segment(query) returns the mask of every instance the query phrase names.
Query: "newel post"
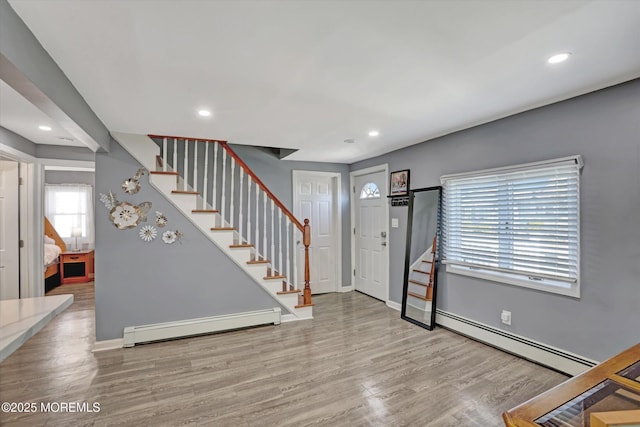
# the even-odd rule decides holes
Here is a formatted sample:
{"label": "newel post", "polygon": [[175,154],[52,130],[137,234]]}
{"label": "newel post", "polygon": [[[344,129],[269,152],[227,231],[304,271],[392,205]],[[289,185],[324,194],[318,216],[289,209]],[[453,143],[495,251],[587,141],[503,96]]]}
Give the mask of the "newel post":
{"label": "newel post", "polygon": [[304,220],[303,238],[303,242],[305,249],[305,255],[304,278],[305,282],[303,295],[304,301],[304,305],[308,305],[312,304],[311,301],[310,274],[309,252],[309,248],[311,241],[311,232],[309,223],[309,219]]}

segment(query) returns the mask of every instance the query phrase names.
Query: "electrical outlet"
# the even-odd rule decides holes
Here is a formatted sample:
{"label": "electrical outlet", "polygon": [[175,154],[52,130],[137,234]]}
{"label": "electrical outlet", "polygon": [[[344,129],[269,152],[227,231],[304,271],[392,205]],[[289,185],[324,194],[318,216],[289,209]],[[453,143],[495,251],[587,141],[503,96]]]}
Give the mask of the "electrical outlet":
{"label": "electrical outlet", "polygon": [[511,312],[506,310],[502,310],[501,317],[502,324],[511,325],[511,320],[512,316]]}
{"label": "electrical outlet", "polygon": [[399,226],[399,219],[397,218],[392,218],[391,221],[391,227],[394,228],[398,228]]}

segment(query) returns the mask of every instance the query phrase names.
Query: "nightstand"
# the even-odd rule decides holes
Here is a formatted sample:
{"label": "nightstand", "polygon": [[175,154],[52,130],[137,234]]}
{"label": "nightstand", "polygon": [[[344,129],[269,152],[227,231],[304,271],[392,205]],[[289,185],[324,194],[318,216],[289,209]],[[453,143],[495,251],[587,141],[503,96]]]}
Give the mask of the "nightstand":
{"label": "nightstand", "polygon": [[93,254],[94,250],[87,250],[89,251],[67,252],[63,252],[60,256],[60,266],[61,280],[62,284],[81,283],[89,282],[90,278],[89,275],[92,270]]}

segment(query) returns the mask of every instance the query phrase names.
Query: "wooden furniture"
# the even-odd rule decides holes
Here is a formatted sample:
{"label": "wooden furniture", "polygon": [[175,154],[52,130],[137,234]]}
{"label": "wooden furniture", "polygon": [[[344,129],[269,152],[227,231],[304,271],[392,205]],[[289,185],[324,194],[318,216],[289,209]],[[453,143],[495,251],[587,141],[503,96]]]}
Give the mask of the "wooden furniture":
{"label": "wooden furniture", "polygon": [[81,283],[89,282],[91,270],[93,270],[92,265],[94,250],[90,250],[88,251],[67,252],[61,253],[61,276],[62,284]]}
{"label": "wooden furniture", "polygon": [[[598,425],[596,420],[591,424],[591,416],[603,418],[602,413],[608,413],[622,411],[628,416],[628,411],[636,411],[640,409],[640,343],[583,373],[528,401],[504,413],[503,417],[506,427],[527,427],[542,426],[546,427],[565,426],[589,427]],[[605,420],[611,416],[604,415]]]}

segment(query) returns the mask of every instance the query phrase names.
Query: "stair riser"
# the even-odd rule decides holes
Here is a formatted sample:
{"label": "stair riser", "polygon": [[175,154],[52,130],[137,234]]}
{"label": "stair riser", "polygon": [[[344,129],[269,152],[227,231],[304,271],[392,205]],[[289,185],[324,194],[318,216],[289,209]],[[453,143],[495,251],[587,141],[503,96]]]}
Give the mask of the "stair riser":
{"label": "stair riser", "polygon": [[168,175],[150,175],[150,182],[158,189],[166,195],[171,194],[171,191],[176,189],[176,185],[177,181],[176,176]]}
{"label": "stair riser", "polygon": [[238,262],[245,262],[251,258],[251,250],[247,248],[229,248],[228,252],[231,257]]}
{"label": "stair riser", "polygon": [[181,194],[171,193],[170,196],[172,200],[177,207],[184,212],[190,212],[196,208],[197,197],[195,195],[187,194]]}

